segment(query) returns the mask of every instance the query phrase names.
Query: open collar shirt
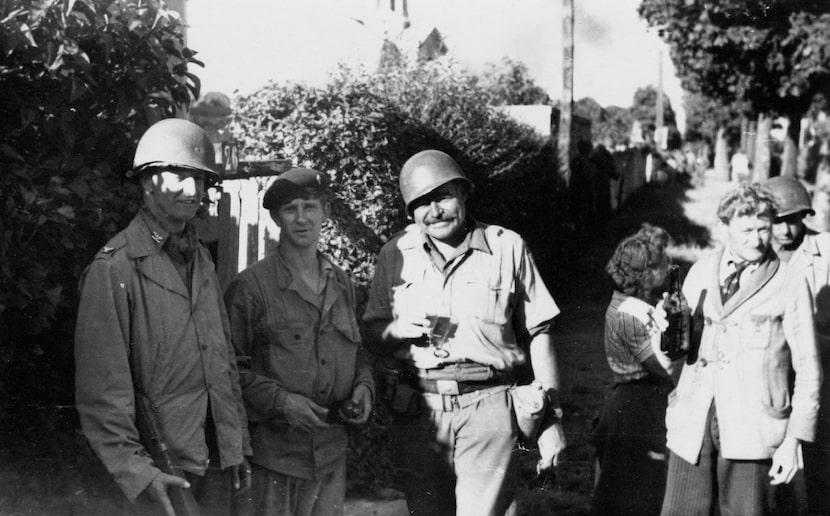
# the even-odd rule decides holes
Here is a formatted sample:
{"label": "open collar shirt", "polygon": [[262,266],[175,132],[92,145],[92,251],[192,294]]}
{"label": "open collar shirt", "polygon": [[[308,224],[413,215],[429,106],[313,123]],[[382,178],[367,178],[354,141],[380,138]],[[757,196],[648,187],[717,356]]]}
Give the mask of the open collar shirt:
{"label": "open collar shirt", "polygon": [[456,331],[445,347],[450,353],[450,362],[473,362],[491,366],[497,370],[508,371],[527,362],[526,344],[535,335],[548,330],[559,309],[544,284],[524,241],[514,232],[499,226],[482,224],[471,220],[467,237],[456,253],[444,260],[418,227],[413,223],[386,244],[380,252],[366,310],[363,317],[364,321],[392,320],[407,312],[447,316],[458,324]]}
{"label": "open collar shirt", "polygon": [[288,393],[299,394],[330,410],[333,418],[340,404],[351,397],[352,390],[360,383],[374,389],[370,365],[362,346],[355,314],[355,294],[353,286],[345,272],[318,253],[325,282],[322,295],[315,292],[290,267],[278,247],[274,253],[243,271],[232,281],[225,293],[231,324],[232,338],[238,357],[242,389],[250,421],[254,463],[280,473],[300,478],[315,479],[330,471],[344,456],[348,439],[342,423],[333,419],[329,428],[309,433],[288,424],[284,415],[285,400]]}

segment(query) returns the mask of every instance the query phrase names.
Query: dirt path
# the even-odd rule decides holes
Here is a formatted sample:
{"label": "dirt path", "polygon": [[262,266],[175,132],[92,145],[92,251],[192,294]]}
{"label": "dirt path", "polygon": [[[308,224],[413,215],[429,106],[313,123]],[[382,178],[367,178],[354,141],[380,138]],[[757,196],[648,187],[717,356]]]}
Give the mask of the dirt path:
{"label": "dirt path", "polygon": [[589,440],[593,420],[613,383],[605,358],[603,344],[604,313],[610,300],[611,288],[604,272],[604,267],[618,241],[637,230],[644,221],[664,227],[675,240],[670,252],[674,261],[680,264],[684,273],[693,262],[719,245],[716,212],[718,200],[733,185],[708,178],[704,184],[696,187],[686,184],[648,185],[630,199],[609,223],[606,237],[599,240],[578,239],[574,242],[560,242],[567,247],[558,253],[548,279],[552,291],[562,307],[562,313],[557,319],[556,340],[563,385],[565,425],[569,446],[554,480],[543,488],[538,481],[528,483],[522,493],[521,515],[586,515],[590,507],[592,482],[592,449]]}

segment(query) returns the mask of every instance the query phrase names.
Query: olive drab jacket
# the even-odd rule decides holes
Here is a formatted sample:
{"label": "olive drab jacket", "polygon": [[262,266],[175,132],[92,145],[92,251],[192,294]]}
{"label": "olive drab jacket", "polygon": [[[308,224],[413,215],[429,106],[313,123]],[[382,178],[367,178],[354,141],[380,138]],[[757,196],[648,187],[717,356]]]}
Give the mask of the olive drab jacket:
{"label": "olive drab jacket", "polygon": [[178,457],[182,469],[201,474],[209,464],[204,428],[209,408],[215,424],[221,469],[240,464],[244,453],[251,454],[233,349],[230,344],[228,322],[213,264],[206,249],[199,244],[193,259],[190,291],[166,252],[162,250],[163,238],[153,233],[139,214],[96,255],[81,279],[81,298],[75,336],[76,384],[76,402],[83,430],[93,449],[129,499],[134,500],[159,473],[141,443],[135,424],[135,392],[133,378],[155,406],[169,446]]}
{"label": "olive drab jacket", "polygon": [[[805,280],[795,281],[788,268],[771,251],[754,272],[742,275],[740,289],[724,305],[721,300],[719,271],[722,254],[711,256],[696,263],[688,273],[683,290],[690,306],[703,323],[699,347],[693,363],[684,365],[677,387],[670,395],[666,419],[668,448],[688,462],[696,464],[701,447],[710,407],[714,403],[718,420],[722,457],[734,460],[754,460],[770,458],[786,436],[809,442],[814,439],[822,372],[819,365],[812,316],[812,305]],[[795,374],[792,384],[790,378],[792,370]]]}

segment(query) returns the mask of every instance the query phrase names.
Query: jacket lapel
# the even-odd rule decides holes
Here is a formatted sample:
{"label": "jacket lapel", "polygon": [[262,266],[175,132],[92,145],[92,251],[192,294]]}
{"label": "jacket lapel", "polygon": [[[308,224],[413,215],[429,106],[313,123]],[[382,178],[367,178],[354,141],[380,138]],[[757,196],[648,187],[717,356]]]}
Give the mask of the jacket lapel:
{"label": "jacket lapel", "polygon": [[[769,249],[765,256],[754,273],[748,275],[744,274],[742,276],[743,281],[740,285],[738,290],[721,308],[721,318],[727,317],[768,283],[778,270],[780,262],[775,254]],[[718,296],[718,304],[720,301],[720,296]]]}
{"label": "jacket lapel", "polygon": [[143,276],[166,289],[188,298],[190,297],[184,282],[176,270],[170,259],[163,255],[159,246],[152,240],[149,229],[141,219],[140,215],[137,215],[128,227],[126,236],[128,244],[128,256],[136,261],[136,269]]}

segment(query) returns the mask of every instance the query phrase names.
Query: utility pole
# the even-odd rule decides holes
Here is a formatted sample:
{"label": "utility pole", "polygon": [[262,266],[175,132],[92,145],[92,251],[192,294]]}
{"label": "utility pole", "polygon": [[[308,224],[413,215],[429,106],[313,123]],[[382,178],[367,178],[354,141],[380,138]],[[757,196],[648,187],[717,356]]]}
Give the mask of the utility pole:
{"label": "utility pole", "polygon": [[663,51],[662,48],[658,51],[658,81],[656,99],[656,105],[655,142],[659,150],[662,150],[662,145],[664,142],[663,134],[664,120],[664,107],[663,76]]}
{"label": "utility pole", "polygon": [[558,158],[560,169],[560,173],[568,186],[571,176],[570,163],[571,136],[573,100],[574,37],[573,33],[574,23],[574,0],[562,0],[562,31],[563,63],[562,67],[563,77],[563,85],[558,128]]}

